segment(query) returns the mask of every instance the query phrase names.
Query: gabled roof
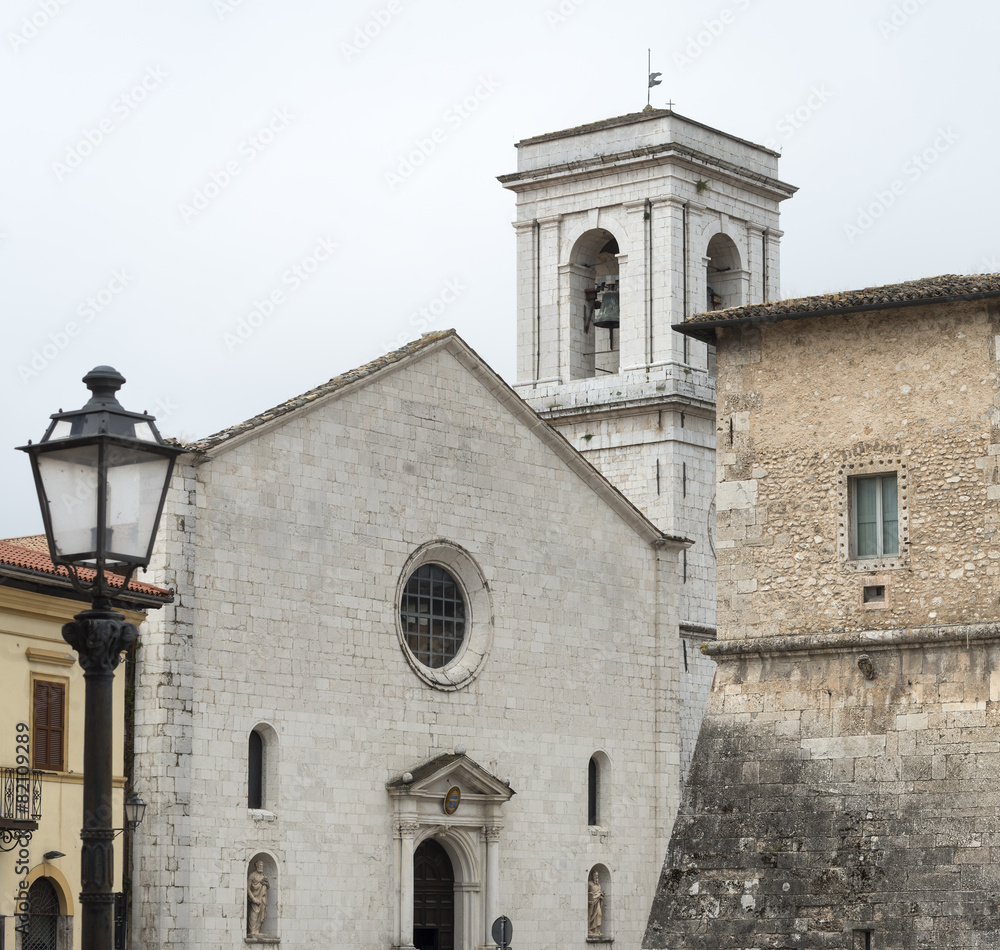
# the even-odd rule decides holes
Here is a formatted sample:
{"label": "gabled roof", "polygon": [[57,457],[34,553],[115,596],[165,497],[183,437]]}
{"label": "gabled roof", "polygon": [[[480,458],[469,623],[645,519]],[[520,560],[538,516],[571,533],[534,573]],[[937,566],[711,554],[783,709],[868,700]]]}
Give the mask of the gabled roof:
{"label": "gabled roof", "polygon": [[206,460],[243,443],[282,423],[285,417],[300,411],[309,411],[326,402],[334,400],[441,349],[446,349],[516,418],[526,426],[607,504],[642,537],[650,543],[684,547],[692,542],[687,538],[665,535],[635,506],[585,459],[566,439],[546,422],[451,329],[426,333],[419,339],[362,366],[333,378],[327,382],[245,421],[200,440],[187,444],[186,448]]}
{"label": "gabled roof", "polygon": [[1000,297],[1000,273],[975,275],[945,275],[856,290],[756,304],[696,314],[674,327],[678,331],[714,344],[716,328],[798,319],[836,314],[854,313],[921,305],[930,302],[957,302]]}
{"label": "gabled roof", "polygon": [[325,383],[242,422],[199,440],[185,444],[187,449],[197,452],[207,452],[241,436],[266,426],[271,422],[298,409],[312,404],[324,397],[344,392],[353,384],[367,381],[385,370],[430,347],[441,340],[457,335],[454,330],[427,333],[417,340],[357,368],[336,376]]}
{"label": "gabled roof", "polygon": [[[39,591],[82,601],[84,597],[72,588],[67,567],[57,566],[51,560],[44,536],[29,536],[0,541],[0,581],[33,588]],[[126,592],[115,595],[115,601],[159,607],[172,602],[173,596],[171,592],[152,585],[130,579]],[[111,587],[121,587],[122,577],[108,573],[105,578]],[[84,568],[79,570],[80,577],[85,581],[91,581],[96,574],[95,570]]]}
{"label": "gabled roof", "polygon": [[668,116],[674,117],[694,126],[773,154],[781,154],[766,147],[715,128],[680,114],[670,109],[647,108],[641,111],[609,118],[558,131],[536,135],[517,142],[515,148],[589,133],[653,120]]}

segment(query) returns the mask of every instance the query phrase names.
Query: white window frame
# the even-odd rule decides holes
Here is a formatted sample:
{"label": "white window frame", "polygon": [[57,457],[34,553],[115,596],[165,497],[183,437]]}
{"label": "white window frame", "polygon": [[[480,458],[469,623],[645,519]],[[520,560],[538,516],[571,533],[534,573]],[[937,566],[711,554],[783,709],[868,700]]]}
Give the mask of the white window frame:
{"label": "white window frame", "polygon": [[[851,553],[853,558],[868,560],[890,557],[897,557],[899,552],[898,509],[898,476],[896,471],[873,474],[862,474],[851,476],[848,481],[851,495],[850,503],[851,511]],[[875,553],[862,555],[858,551],[860,529],[858,519],[858,500],[857,495],[860,482],[874,480],[876,485],[875,501],[876,547]],[[896,483],[897,515],[896,550],[887,554],[884,550],[885,518],[883,507],[883,479],[892,477]]]}
{"label": "white window frame", "polygon": [[[837,473],[838,505],[837,545],[839,567],[844,571],[869,573],[908,568],[910,559],[909,542],[908,467],[905,458],[889,456],[868,456],[847,452],[848,458],[839,465]],[[858,557],[856,553],[857,522],[856,515],[856,494],[857,478],[896,474],[897,501],[898,554],[887,555],[883,552],[875,556]],[[881,492],[879,492],[879,521],[881,525]],[[878,543],[881,550],[881,536]]]}

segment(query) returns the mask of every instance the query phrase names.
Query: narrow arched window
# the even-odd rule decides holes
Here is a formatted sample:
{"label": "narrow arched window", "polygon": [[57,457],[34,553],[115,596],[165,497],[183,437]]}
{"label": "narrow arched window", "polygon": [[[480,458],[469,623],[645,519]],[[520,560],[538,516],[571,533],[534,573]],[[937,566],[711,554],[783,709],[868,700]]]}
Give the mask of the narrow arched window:
{"label": "narrow arched window", "polygon": [[593,826],[598,825],[599,805],[599,767],[595,758],[591,757],[588,768],[588,825]]}
{"label": "narrow arched window", "polygon": [[253,730],[249,735],[248,756],[248,807],[254,809],[263,809],[264,777],[264,745],[262,737],[257,730]]}

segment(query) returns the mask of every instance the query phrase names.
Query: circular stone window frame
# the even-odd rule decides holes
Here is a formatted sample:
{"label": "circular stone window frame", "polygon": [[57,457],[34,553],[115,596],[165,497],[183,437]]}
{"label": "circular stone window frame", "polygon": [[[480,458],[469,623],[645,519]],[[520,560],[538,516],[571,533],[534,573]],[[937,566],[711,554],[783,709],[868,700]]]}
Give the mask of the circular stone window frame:
{"label": "circular stone window frame", "polygon": [[[397,583],[394,602],[395,628],[401,649],[411,668],[422,681],[438,690],[453,691],[469,685],[482,671],[493,643],[494,617],[489,587],[481,570],[472,555],[457,544],[441,539],[426,543],[415,550],[404,565]],[[437,565],[448,571],[457,583],[466,603],[465,638],[456,656],[443,667],[434,669],[423,664],[408,647],[401,620],[401,607],[403,592],[411,576],[421,567],[429,564]]]}

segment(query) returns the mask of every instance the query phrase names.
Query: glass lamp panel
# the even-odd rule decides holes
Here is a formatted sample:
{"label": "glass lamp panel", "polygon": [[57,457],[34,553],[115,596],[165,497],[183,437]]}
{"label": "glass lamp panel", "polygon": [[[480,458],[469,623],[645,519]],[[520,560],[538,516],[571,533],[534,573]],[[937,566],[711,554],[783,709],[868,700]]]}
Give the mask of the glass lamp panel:
{"label": "glass lamp panel", "polygon": [[127,823],[131,826],[136,826],[141,823],[143,818],[146,807],[146,803],[140,798],[134,796],[125,802],[124,809]]}
{"label": "glass lamp panel", "polygon": [[107,533],[106,550],[109,560],[130,563],[145,563],[155,533],[160,506],[171,464],[169,457],[126,446],[110,445],[107,449]]}
{"label": "glass lamp panel", "polygon": [[145,441],[156,443],[156,438],[150,425],[145,422],[137,422],[134,427],[134,434],[135,438]]}
{"label": "glass lamp panel", "polygon": [[51,530],[51,539],[58,558],[69,558],[80,554],[96,552],[99,449],[97,445],[86,445],[51,451],[39,451],[36,457],[39,475],[46,498]]}

